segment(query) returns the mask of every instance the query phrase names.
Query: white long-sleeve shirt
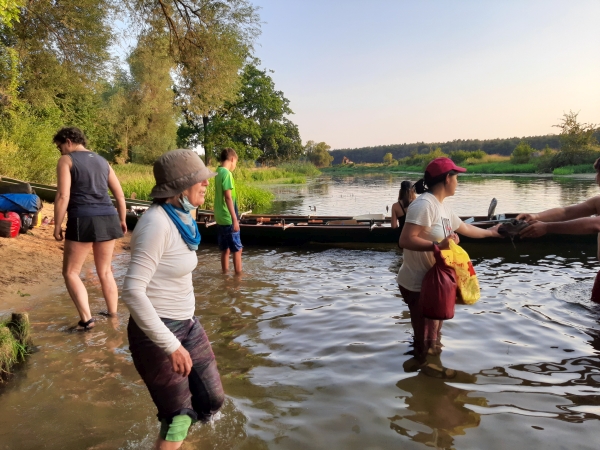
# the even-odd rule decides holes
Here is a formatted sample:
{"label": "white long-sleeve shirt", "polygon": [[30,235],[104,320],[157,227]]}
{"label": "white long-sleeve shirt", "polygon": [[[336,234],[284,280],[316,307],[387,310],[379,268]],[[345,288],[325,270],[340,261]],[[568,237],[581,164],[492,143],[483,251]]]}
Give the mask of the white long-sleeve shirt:
{"label": "white long-sleeve shirt", "polygon": [[131,260],[123,285],[122,298],[136,323],[148,337],[168,354],[173,353],[182,344],[160,319],[188,320],[193,317],[195,309],[195,300],[192,281],[192,273],[198,262],[196,252],[190,250],[181,236],[175,225],[161,206],[153,205],[145,212],[136,225],[131,241]]}

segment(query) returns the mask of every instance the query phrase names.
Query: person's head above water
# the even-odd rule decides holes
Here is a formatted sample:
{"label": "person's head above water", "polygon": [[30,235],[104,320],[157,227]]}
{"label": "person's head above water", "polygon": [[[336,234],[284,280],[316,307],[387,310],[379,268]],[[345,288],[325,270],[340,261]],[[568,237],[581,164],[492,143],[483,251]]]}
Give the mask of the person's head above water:
{"label": "person's head above water", "polygon": [[165,199],[178,196],[184,192],[189,190],[198,184],[208,184],[208,180],[217,174],[208,169],[198,155],[190,149],[176,149],[168,152],[159,157],[154,164],[153,170],[156,183],[151,192],[150,196],[155,199]]}
{"label": "person's head above water", "polygon": [[430,192],[437,185],[441,183],[447,184],[449,181],[449,177],[455,176],[459,173],[463,173],[467,171],[467,169],[454,165],[456,164],[449,158],[441,157],[433,160],[427,165],[425,172],[424,177],[415,183],[415,189],[417,194],[421,194],[425,192]]}

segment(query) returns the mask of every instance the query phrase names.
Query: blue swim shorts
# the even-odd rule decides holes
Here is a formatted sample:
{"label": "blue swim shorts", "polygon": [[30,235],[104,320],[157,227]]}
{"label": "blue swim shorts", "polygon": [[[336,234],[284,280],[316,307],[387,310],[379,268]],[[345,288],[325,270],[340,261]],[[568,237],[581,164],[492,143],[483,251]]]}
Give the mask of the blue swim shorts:
{"label": "blue swim shorts", "polygon": [[233,254],[243,249],[240,237],[240,232],[233,232],[233,225],[216,225],[217,229],[218,237],[217,235],[219,249],[222,251],[225,251],[229,249]]}

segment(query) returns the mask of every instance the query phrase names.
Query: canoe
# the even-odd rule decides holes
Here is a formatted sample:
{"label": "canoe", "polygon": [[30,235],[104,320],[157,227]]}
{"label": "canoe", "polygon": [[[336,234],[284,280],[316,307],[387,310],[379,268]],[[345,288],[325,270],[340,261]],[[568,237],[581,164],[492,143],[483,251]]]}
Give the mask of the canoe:
{"label": "canoe", "polygon": [[[245,214],[240,221],[241,240],[243,244],[254,245],[302,245],[310,242],[326,244],[360,243],[375,244],[394,244],[398,242],[400,230],[391,228],[390,217],[372,218],[360,218],[363,216],[329,216],[271,215]],[[217,230],[213,211],[198,210],[197,221],[202,238],[202,242],[213,243],[217,242]],[[597,240],[595,235],[565,235],[559,237],[555,235],[548,235],[541,238],[526,241],[531,243],[556,242],[559,238],[562,242],[577,243],[593,243]],[[488,228],[498,223],[498,220],[489,221],[487,216],[471,216],[460,218],[482,228]],[[492,243],[512,246],[508,239],[487,238],[483,239],[474,239],[461,236],[461,243],[469,242]],[[505,220],[513,218],[518,214],[514,213],[500,216]],[[515,242],[521,241],[517,236]]]}
{"label": "canoe", "polygon": [[[31,191],[40,197],[40,199],[46,202],[53,203],[55,199],[57,188],[56,186],[24,181],[6,177],[0,177],[0,186],[8,186],[8,187],[27,184],[31,187]],[[133,199],[126,198],[127,215],[126,219],[128,227],[131,231],[134,228],[140,215],[152,204],[152,202],[143,200]],[[114,204],[115,202],[114,197],[110,196]]]}

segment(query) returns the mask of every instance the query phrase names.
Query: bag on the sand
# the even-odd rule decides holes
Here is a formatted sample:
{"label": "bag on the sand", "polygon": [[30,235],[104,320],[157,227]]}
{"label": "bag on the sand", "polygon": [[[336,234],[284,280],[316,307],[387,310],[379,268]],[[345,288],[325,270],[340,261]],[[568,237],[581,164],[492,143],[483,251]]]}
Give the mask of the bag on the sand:
{"label": "bag on the sand", "polygon": [[420,297],[424,317],[435,320],[446,320],[454,318],[457,288],[455,271],[447,265],[441,252],[438,246],[434,244],[434,256],[436,260],[435,264],[426,274],[423,280]]}
{"label": "bag on the sand", "polygon": [[21,225],[19,231],[20,235],[26,233],[29,229],[33,228],[33,219],[34,215],[30,213],[24,213],[19,215],[21,221]]}
{"label": "bag on the sand", "polygon": [[6,213],[0,213],[0,237],[14,238],[18,236],[21,225],[21,221],[19,215],[13,212],[8,212]]}
{"label": "bag on the sand", "polygon": [[447,264],[455,270],[456,274],[456,281],[458,289],[457,303],[470,305],[478,301],[480,297],[480,287],[476,274],[469,256],[465,250],[453,241],[451,239],[449,243],[450,249],[441,251]]}

